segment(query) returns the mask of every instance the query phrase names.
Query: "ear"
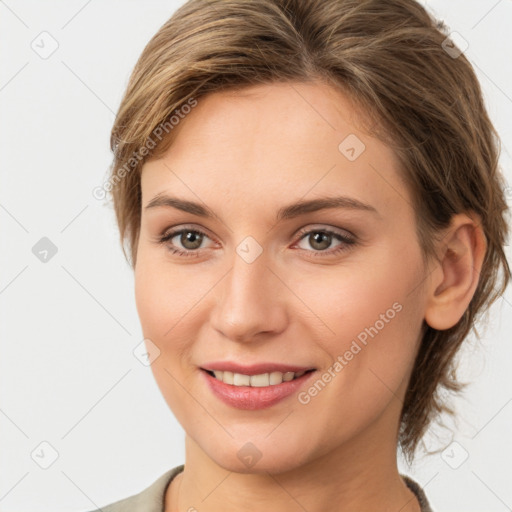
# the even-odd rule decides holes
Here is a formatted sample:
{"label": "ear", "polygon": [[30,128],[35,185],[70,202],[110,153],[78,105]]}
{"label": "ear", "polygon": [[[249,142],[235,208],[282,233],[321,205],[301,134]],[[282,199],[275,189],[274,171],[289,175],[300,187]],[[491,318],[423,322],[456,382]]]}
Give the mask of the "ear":
{"label": "ear", "polygon": [[477,287],[484,258],[487,247],[486,239],[478,216],[472,212],[468,214],[458,214],[453,216],[450,225],[446,230],[443,237],[439,243],[437,252],[439,261],[434,261],[435,267],[431,275],[426,299],[425,320],[430,327],[439,330],[444,330],[453,327],[460,319],[466,310],[472,298]]}

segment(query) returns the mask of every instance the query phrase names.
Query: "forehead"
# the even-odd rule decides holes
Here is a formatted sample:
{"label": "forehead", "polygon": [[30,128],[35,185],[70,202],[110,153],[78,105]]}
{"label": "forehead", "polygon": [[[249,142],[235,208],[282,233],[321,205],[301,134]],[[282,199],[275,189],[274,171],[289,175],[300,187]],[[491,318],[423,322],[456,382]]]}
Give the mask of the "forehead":
{"label": "forehead", "polygon": [[147,203],[154,195],[165,192],[192,199],[200,199],[219,207],[230,204],[229,198],[243,197],[246,205],[272,208],[302,197],[309,199],[329,195],[348,195],[373,204],[378,209],[388,209],[395,213],[408,206],[408,193],[400,177],[398,160],[392,150],[379,140],[369,135],[361,128],[363,121],[361,115],[341,92],[321,83],[272,84],[250,87],[237,91],[216,92],[200,99],[197,106],[174,128],[172,145],[160,159],[146,162],[142,172],[143,205]]}

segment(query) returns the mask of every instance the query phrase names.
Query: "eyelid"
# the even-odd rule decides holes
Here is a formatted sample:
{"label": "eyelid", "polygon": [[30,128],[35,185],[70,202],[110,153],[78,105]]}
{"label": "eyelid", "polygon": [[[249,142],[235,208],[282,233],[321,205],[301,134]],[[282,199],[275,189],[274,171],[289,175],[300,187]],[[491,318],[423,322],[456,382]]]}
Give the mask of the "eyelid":
{"label": "eyelid", "polygon": [[[170,228],[165,229],[162,234],[158,236],[157,241],[161,243],[165,243],[169,241],[176,236],[182,233],[188,231],[197,233],[211,240],[216,243],[219,243],[216,239],[209,234],[208,230],[201,228],[195,227],[192,225],[178,225]],[[187,250],[193,252],[198,252],[205,248],[200,249],[193,250]],[[187,249],[180,249],[185,251]]]}
{"label": "eyelid", "polygon": [[357,238],[353,233],[348,230],[343,228],[339,228],[328,225],[320,224],[312,224],[300,229],[295,236],[301,236],[308,233],[312,231],[323,231],[329,233],[338,235],[344,238],[349,238],[355,241]]}
{"label": "eyelid", "polygon": [[216,238],[212,236],[207,229],[202,227],[198,227],[192,224],[177,224],[179,225],[168,227],[163,230],[159,236],[159,238],[166,237],[170,235],[174,235],[178,234],[183,231],[192,231],[200,233],[204,235],[213,240]]}

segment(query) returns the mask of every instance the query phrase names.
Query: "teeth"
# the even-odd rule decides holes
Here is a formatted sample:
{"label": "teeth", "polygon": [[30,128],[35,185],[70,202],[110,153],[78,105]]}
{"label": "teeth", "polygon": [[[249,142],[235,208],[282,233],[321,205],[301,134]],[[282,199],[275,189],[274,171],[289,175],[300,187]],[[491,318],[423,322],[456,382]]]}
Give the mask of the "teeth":
{"label": "teeth", "polygon": [[282,383],[283,379],[283,374],[280,372],[271,372],[269,375],[269,383],[270,385],[274,385]]}
{"label": "teeth", "polygon": [[236,386],[249,386],[250,384],[251,377],[246,375],[235,373],[234,374],[233,380],[234,380],[233,384]]}
{"label": "teeth", "polygon": [[234,383],[234,376],[233,372],[225,371],[223,372],[219,372],[223,375],[219,378],[220,381],[221,379],[224,383],[233,385]]}
{"label": "teeth", "polygon": [[306,371],[296,372],[298,373],[290,372],[283,373],[281,372],[274,372],[250,376],[226,371],[213,371],[215,378],[227,384],[238,386],[265,387],[273,385],[277,385],[283,382],[287,382],[300,377],[306,373]]}

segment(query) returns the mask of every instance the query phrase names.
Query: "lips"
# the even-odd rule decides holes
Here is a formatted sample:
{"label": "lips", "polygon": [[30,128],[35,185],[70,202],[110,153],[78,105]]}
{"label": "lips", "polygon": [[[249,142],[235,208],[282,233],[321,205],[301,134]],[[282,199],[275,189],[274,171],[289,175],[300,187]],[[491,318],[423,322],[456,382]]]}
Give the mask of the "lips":
{"label": "lips", "polygon": [[[258,386],[229,384],[215,377],[209,370],[201,369],[200,373],[212,394],[225,404],[236,409],[254,410],[265,409],[273,406],[296,393],[312,379],[316,372],[312,369],[291,380],[269,385]],[[258,373],[251,376],[245,375],[246,379],[251,379],[258,378]],[[257,367],[250,367],[249,371],[260,371],[261,366]],[[223,370],[215,370],[215,372],[226,373],[231,373]],[[243,374],[232,373],[232,375],[236,376],[243,377]],[[263,369],[267,369],[271,366],[267,365]],[[283,369],[283,364],[277,366]],[[248,366],[243,369],[248,372]],[[241,368],[238,364],[236,368]]]}

